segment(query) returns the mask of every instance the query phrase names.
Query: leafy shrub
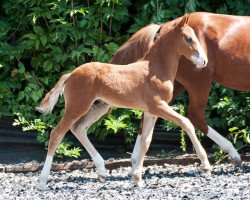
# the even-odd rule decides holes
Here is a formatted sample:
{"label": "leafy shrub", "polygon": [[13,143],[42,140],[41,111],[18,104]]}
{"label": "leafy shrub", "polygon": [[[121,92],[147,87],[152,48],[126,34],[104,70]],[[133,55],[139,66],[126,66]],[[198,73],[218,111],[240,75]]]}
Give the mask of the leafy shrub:
{"label": "leafy shrub", "polygon": [[[0,29],[0,53],[1,57],[0,64],[0,117],[15,117],[15,125],[22,125],[25,130],[36,130],[40,132],[38,138],[39,142],[47,143],[49,130],[55,126],[63,112],[64,102],[62,97],[51,115],[42,116],[34,110],[46,92],[48,92],[61,75],[71,71],[81,64],[92,61],[108,62],[115,51],[128,37],[128,33],[132,33],[150,23],[163,23],[182,15],[186,12],[203,11],[244,15],[249,15],[250,11],[248,0],[208,1],[188,0],[184,1],[176,0],[167,1],[149,0],[136,1],[128,0],[97,0],[93,1],[65,0],[18,0],[0,1],[1,8]],[[239,147],[249,142],[249,96],[245,93],[237,92],[215,85],[211,94],[207,110],[207,117],[211,126],[225,130],[229,130],[228,134]],[[126,142],[132,142],[139,126],[140,111],[116,109],[110,115],[104,117],[89,129],[89,134],[96,134],[102,141],[109,134],[126,133]],[[75,156],[79,155],[80,149],[73,149],[66,139],[59,148],[58,152],[60,155]],[[177,111],[183,109],[182,104],[187,105],[187,97],[182,95],[176,107]],[[171,127],[171,123],[165,126]],[[183,139],[183,148],[185,143]]]}

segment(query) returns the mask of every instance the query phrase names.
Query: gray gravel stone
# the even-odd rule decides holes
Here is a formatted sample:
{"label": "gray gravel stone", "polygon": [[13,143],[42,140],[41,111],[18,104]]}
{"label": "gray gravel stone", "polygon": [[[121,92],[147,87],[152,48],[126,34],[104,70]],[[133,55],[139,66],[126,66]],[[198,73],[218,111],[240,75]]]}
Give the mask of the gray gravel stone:
{"label": "gray gravel stone", "polygon": [[242,199],[246,200],[250,199],[250,163],[243,163],[242,169],[236,169],[233,165],[227,164],[214,165],[212,175],[208,176],[204,176],[197,165],[182,166],[178,165],[150,166],[145,168],[143,177],[145,182],[145,188],[136,188],[128,174],[131,168],[126,167],[110,170],[110,174],[105,183],[100,182],[97,178],[96,170],[80,170],[68,171],[52,172],[45,191],[41,191],[37,190],[37,182],[39,177],[39,173],[28,173],[24,174],[20,173],[0,173],[0,200],[8,200],[17,199],[23,200],[44,199],[48,200],[53,199],[92,199],[90,200],[114,199],[118,200],[129,199],[135,200],[140,199],[193,199],[197,200],[212,199],[219,199],[223,200],[234,199]]}

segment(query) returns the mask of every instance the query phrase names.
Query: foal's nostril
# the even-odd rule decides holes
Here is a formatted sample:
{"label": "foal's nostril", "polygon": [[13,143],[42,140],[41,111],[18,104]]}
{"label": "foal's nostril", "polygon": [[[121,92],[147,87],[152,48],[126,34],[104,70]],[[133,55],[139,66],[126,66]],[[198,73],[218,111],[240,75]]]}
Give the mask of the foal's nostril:
{"label": "foal's nostril", "polygon": [[206,65],[206,61],[204,59],[203,64],[204,67]]}

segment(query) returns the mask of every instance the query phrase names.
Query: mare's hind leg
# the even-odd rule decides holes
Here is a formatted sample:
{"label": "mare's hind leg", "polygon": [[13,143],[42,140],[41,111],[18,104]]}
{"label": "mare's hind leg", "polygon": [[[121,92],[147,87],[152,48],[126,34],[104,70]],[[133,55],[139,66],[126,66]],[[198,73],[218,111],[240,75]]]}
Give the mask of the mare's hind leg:
{"label": "mare's hind leg", "polygon": [[197,129],[201,130],[204,133],[211,139],[221,147],[221,149],[228,153],[229,153],[230,157],[232,160],[236,165],[240,165],[241,163],[241,158],[239,154],[233,146],[231,142],[225,138],[212,128],[208,126],[205,117],[205,109],[207,102],[210,90],[210,87],[207,88],[207,91],[204,87],[199,90],[198,88],[188,90],[189,94],[189,104],[188,117]]}
{"label": "mare's hind leg", "polygon": [[92,105],[89,111],[75,122],[70,128],[73,133],[89,153],[97,168],[99,177],[102,181],[106,176],[105,169],[104,160],[91,143],[88,138],[87,133],[88,128],[105,114],[106,114],[110,107],[109,105],[103,102],[100,102],[96,105]]}

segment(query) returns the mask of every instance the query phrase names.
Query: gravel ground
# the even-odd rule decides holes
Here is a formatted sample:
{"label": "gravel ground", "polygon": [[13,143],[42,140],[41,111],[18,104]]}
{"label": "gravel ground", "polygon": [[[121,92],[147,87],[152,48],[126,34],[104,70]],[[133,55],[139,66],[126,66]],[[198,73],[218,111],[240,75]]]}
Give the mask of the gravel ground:
{"label": "gravel ground", "polygon": [[24,174],[20,173],[0,173],[0,200],[19,199],[23,199],[27,200],[32,199],[51,199],[55,200],[60,199],[133,199],[193,199],[197,200],[202,199],[240,199],[245,200],[250,199],[250,163],[245,161],[241,169],[235,168],[230,164],[226,164],[214,165],[212,175],[210,176],[203,175],[200,170],[199,166],[193,165],[184,166],[176,165],[153,166],[145,167],[144,178],[145,184],[145,188],[139,188],[134,186],[128,174],[130,167],[123,167],[109,171],[110,174],[105,183],[100,182],[97,178],[96,170],[80,170],[52,172],[45,191],[40,191],[36,189],[39,173],[28,173]]}

